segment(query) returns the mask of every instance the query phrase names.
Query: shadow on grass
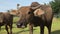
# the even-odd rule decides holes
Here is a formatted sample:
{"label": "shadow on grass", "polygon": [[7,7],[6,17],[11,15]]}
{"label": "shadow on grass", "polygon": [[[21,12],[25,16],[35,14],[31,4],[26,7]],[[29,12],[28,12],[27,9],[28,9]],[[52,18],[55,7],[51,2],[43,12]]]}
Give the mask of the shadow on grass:
{"label": "shadow on grass", "polygon": [[[51,34],[60,34],[60,30],[56,30],[56,31],[51,32]],[[16,33],[12,33],[15,34],[21,34],[19,33],[30,31],[28,30],[23,30]],[[36,30],[35,28],[34,30]]]}
{"label": "shadow on grass", "polygon": [[1,28],[0,32],[1,30],[5,30],[5,28]]}
{"label": "shadow on grass", "polygon": [[[12,33],[14,34],[18,34],[24,32],[28,32],[30,30],[23,30],[16,33]],[[32,29],[35,30],[37,29]]]}
{"label": "shadow on grass", "polygon": [[51,34],[60,34],[60,30],[56,30],[56,31],[51,32]]}
{"label": "shadow on grass", "polygon": [[[6,30],[4,26],[4,28],[1,27],[0,32],[2,30]],[[13,27],[11,28],[15,28],[17,27]],[[9,27],[8,29],[10,29]]]}

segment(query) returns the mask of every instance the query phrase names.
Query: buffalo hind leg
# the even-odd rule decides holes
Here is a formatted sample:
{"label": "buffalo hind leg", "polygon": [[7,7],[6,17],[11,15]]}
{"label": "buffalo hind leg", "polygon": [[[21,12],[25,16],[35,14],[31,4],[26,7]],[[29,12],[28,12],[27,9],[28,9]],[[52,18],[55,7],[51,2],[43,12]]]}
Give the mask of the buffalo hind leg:
{"label": "buffalo hind leg", "polygon": [[9,34],[8,27],[6,24],[5,28],[7,32],[7,34]]}
{"label": "buffalo hind leg", "polygon": [[30,29],[29,34],[33,34],[33,24],[29,23],[29,31]]}
{"label": "buffalo hind leg", "polygon": [[44,34],[44,26],[40,26],[40,34]]}

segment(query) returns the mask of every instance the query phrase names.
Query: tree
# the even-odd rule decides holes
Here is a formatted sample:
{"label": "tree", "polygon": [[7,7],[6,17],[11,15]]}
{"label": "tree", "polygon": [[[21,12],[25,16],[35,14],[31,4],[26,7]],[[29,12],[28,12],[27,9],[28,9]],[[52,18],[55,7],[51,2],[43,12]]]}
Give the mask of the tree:
{"label": "tree", "polygon": [[51,1],[50,4],[55,15],[56,15],[60,14],[60,0],[53,0],[55,1]]}

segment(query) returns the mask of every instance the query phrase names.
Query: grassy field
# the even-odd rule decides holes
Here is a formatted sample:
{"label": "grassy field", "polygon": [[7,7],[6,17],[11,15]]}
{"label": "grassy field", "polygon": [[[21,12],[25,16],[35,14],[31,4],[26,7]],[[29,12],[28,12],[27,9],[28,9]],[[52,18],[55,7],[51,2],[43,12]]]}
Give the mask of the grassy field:
{"label": "grassy field", "polygon": [[[29,27],[28,29],[29,25],[28,27],[24,29],[18,28],[16,26],[16,21],[18,21],[18,19],[19,18],[15,17],[13,23],[14,21],[13,28],[13,34],[29,34]],[[51,34],[60,34],[60,18],[54,18],[53,21],[52,25],[52,29]],[[40,31],[39,27],[34,27],[34,34],[39,34],[40,32]],[[2,26],[0,33],[1,34],[7,34],[7,33],[4,26]],[[45,27],[44,31],[45,29],[44,33],[47,34],[48,34],[47,31],[48,31],[46,27]]]}

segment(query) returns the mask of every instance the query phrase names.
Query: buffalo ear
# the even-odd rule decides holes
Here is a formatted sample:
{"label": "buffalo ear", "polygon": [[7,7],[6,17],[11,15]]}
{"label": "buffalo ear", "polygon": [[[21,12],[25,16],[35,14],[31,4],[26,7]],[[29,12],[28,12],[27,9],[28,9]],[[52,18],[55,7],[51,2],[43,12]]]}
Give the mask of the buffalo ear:
{"label": "buffalo ear", "polygon": [[36,9],[34,12],[35,17],[36,16],[40,16],[44,14],[45,14],[45,10],[44,12],[43,10],[39,8],[40,9]]}
{"label": "buffalo ear", "polygon": [[8,12],[12,15],[17,15],[17,10],[11,10]]}

